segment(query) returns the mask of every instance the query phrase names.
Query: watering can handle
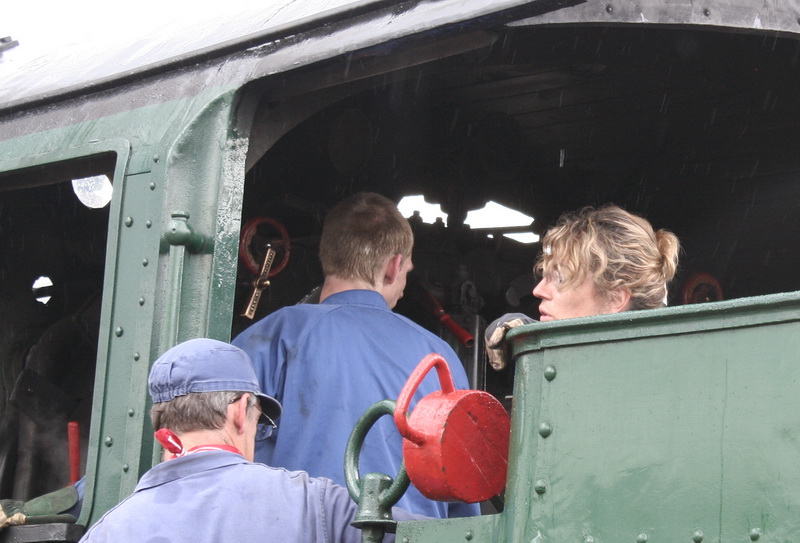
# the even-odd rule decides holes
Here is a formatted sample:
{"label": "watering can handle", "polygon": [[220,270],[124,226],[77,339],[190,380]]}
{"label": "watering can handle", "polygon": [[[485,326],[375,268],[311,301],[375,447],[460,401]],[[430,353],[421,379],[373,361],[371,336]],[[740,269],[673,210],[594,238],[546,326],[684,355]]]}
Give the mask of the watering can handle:
{"label": "watering can handle", "polygon": [[455,385],[448,364],[440,354],[432,353],[425,356],[412,373],[398,396],[394,413],[395,424],[402,436],[419,445],[423,444],[426,439],[425,435],[409,426],[408,421],[408,410],[411,400],[420,384],[432,367],[436,367],[441,389],[443,394],[452,394],[455,390]]}

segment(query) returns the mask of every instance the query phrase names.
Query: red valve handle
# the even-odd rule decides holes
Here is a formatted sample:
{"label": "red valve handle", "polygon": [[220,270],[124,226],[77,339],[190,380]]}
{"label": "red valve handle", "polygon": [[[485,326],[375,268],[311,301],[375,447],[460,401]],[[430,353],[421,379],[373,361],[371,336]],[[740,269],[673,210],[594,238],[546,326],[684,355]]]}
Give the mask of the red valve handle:
{"label": "red valve handle", "polygon": [[435,352],[425,356],[412,373],[406,382],[398,397],[394,414],[395,423],[401,435],[405,438],[419,445],[425,443],[426,435],[410,427],[408,423],[408,410],[411,400],[420,384],[431,368],[435,366],[443,395],[455,392],[455,385],[448,365],[444,358]]}
{"label": "red valve handle", "polygon": [[279,221],[266,217],[255,217],[246,223],[242,229],[241,239],[239,247],[239,256],[249,271],[255,275],[259,275],[261,264],[253,254],[250,246],[257,231],[257,227],[262,224],[269,224],[278,231],[279,239],[272,243],[274,246],[283,250],[283,254],[279,261],[273,264],[267,277],[271,278],[281,272],[287,266],[290,256],[290,252],[291,242],[287,231]]}
{"label": "red valve handle", "polygon": [[718,301],[723,300],[723,291],[721,286],[717,279],[709,273],[703,272],[696,272],[689,276],[683,286],[681,295],[682,303],[687,304]]}

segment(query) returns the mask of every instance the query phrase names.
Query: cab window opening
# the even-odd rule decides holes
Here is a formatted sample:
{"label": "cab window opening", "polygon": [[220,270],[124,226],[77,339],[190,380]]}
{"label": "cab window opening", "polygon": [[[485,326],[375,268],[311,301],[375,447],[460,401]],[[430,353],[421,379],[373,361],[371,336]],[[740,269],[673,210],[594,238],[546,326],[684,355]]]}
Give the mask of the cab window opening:
{"label": "cab window opening", "polygon": [[[0,275],[2,279],[0,311],[0,349],[3,353],[0,373],[0,493],[4,498],[27,500],[62,488],[85,473],[86,468],[103,284],[110,192],[109,156],[83,158],[6,173],[0,176],[3,188],[0,209]],[[88,207],[76,193],[72,179],[84,179],[93,174],[105,196]],[[70,454],[70,439],[77,445],[78,455]],[[75,426],[70,437],[69,423]]]}

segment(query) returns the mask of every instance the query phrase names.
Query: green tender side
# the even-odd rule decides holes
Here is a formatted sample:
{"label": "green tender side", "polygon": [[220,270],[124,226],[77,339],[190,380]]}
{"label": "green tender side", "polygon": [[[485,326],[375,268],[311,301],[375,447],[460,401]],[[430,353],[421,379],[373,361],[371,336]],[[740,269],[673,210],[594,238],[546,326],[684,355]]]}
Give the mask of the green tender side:
{"label": "green tender side", "polygon": [[497,516],[453,521],[407,523],[398,528],[399,543],[460,541],[609,543],[797,541],[800,530],[800,293],[791,293],[717,303],[531,325],[509,333],[516,365],[509,474],[505,511]]}

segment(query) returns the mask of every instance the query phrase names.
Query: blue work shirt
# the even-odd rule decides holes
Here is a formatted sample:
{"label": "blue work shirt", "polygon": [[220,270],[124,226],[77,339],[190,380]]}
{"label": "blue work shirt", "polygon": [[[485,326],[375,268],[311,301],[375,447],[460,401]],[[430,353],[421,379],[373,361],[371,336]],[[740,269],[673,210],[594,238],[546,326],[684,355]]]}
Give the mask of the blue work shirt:
{"label": "blue work shirt", "polygon": [[[130,541],[144,542],[195,543],[201,542],[230,543],[253,542],[361,543],[361,530],[350,526],[358,507],[345,489],[326,479],[316,479],[303,472],[294,472],[249,462],[238,454],[222,451],[196,453],[164,462],[154,467],[142,476],[133,494],[108,512],[88,530],[80,542],[87,543]],[[404,520],[403,512],[394,510],[397,520]],[[386,541],[395,539],[387,535]]]}
{"label": "blue work shirt", "polygon": [[[348,439],[357,421],[373,403],[386,399],[395,400],[412,372],[426,355],[437,352],[448,362],[457,389],[468,389],[468,380],[460,359],[445,341],[408,319],[391,311],[381,294],[371,290],[349,290],[332,295],[319,304],[303,304],[282,308],[246,329],[233,342],[253,359],[261,391],[278,399],[284,407],[277,430],[271,438],[256,444],[255,460],[271,465],[309,472],[312,476],[327,477],[344,486],[344,456]],[[372,427],[366,438],[359,458],[361,475],[372,472],[384,473],[395,478],[402,461],[402,439],[391,418],[385,415]],[[416,514],[438,518],[479,515],[479,504],[436,502],[423,497],[412,484],[396,506]],[[414,402],[440,388],[436,371],[432,370],[418,388]]]}

